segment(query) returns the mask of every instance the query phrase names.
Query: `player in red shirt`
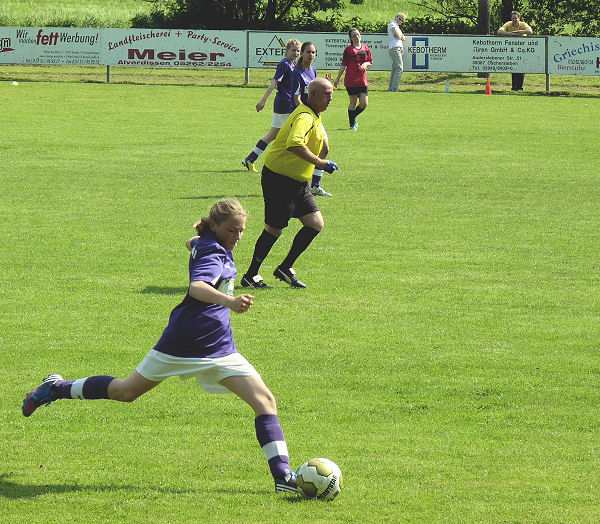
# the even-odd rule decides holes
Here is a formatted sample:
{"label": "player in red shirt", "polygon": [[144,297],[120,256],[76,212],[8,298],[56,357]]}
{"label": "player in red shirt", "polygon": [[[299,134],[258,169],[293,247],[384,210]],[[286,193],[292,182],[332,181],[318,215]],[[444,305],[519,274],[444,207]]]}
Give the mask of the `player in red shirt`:
{"label": "player in red shirt", "polygon": [[349,97],[348,117],[351,130],[357,130],[358,126],[356,118],[361,112],[365,110],[368,104],[368,83],[366,77],[367,68],[373,64],[373,59],[369,47],[362,43],[362,38],[359,30],[352,27],[349,31],[349,36],[352,44],[345,48],[342,58],[342,63],[333,86],[337,87],[339,80],[346,70],[344,84],[348,93]]}

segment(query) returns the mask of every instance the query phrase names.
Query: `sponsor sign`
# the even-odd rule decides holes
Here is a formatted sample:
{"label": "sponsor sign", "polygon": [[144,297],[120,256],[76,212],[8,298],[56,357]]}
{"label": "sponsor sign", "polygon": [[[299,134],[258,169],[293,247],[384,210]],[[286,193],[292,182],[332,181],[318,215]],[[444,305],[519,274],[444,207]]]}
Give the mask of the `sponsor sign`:
{"label": "sponsor sign", "polygon": [[100,65],[100,46],[101,30],[88,28],[70,28],[0,27],[0,63],[41,64],[74,65]]}
{"label": "sponsor sign", "polygon": [[[348,35],[339,33],[304,33],[269,31],[212,31],[177,29],[124,29],[0,27],[0,63],[21,64],[158,66],[162,67],[221,68],[274,68],[284,58],[287,42],[293,38],[303,41],[309,40],[317,46],[317,56],[314,65],[319,70],[336,70],[340,67],[343,50],[350,44]],[[406,35],[403,52],[405,71],[458,72],[471,73],[484,72],[591,75],[600,75],[600,38],[544,37],[506,37],[479,35]],[[374,65],[369,70],[388,72],[391,68],[387,35],[364,33],[363,41],[371,50]]]}
{"label": "sponsor sign", "polygon": [[553,74],[582,75],[600,75],[600,38],[570,37],[548,37],[548,73]]}
{"label": "sponsor sign", "polygon": [[[250,32],[248,42],[248,68],[275,68],[280,61],[285,57],[285,50],[288,41],[293,38],[297,39],[301,42],[310,41],[317,47],[317,56],[313,65],[318,70],[339,70],[344,49],[351,43],[347,34],[327,33],[313,33],[307,34],[288,32]],[[369,70],[391,70],[391,61],[387,52],[388,42],[388,35],[364,33],[361,40],[369,47],[373,56],[373,65]]]}
{"label": "sponsor sign", "polygon": [[206,68],[246,68],[246,31],[214,31],[171,29],[104,29],[102,41],[102,63],[108,65],[139,66]]}
{"label": "sponsor sign", "polygon": [[404,65],[405,71],[460,72],[502,72],[545,73],[545,43],[543,38],[526,38],[486,36],[447,36],[425,35],[423,36],[407,36],[403,51]]}
{"label": "sponsor sign", "polygon": [[[526,37],[466,36],[407,35],[403,50],[404,71],[461,72],[512,72],[545,73],[545,38]],[[305,35],[289,32],[249,32],[249,52],[248,67],[253,68],[275,67],[285,56],[285,47],[290,38],[309,39],[317,48],[317,57],[314,63],[315,69],[336,70],[340,67],[343,50],[351,43],[346,34],[324,33],[316,33]],[[391,59],[388,52],[389,39],[387,35],[366,33],[362,35],[362,42],[370,47],[374,65],[368,69],[374,71],[391,71]]]}

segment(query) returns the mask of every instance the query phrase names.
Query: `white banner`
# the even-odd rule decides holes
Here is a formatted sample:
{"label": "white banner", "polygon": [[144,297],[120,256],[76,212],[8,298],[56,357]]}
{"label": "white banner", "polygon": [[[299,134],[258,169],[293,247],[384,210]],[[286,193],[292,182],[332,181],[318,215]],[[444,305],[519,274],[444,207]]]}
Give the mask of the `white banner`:
{"label": "white banner", "polygon": [[[336,70],[340,67],[343,49],[351,43],[346,33],[304,33],[269,31],[212,31],[173,29],[119,29],[4,27],[0,29],[0,63],[15,64],[100,65],[227,68],[274,68],[285,56],[285,47],[290,38],[313,42],[317,48],[315,67],[319,70]],[[484,72],[592,75],[600,75],[600,38],[544,37],[510,37],[467,35],[407,35],[403,53],[405,71],[456,72],[471,73]],[[389,71],[391,67],[387,34],[365,34],[362,41],[370,47],[373,58],[372,71]]]}
{"label": "white banner", "polygon": [[545,39],[533,37],[522,38],[516,37],[478,36],[446,36],[424,35],[422,36],[408,36],[404,49],[404,61],[405,71],[464,72],[496,72],[545,73]]}
{"label": "white banner", "polygon": [[600,38],[548,37],[548,73],[553,74],[584,75],[600,75]]}
{"label": "white banner", "polygon": [[[293,38],[297,39],[302,43],[306,41],[312,42],[317,47],[317,56],[313,66],[318,70],[336,70],[340,67],[343,51],[351,43],[347,34],[327,33],[313,33],[307,34],[288,32],[255,32],[249,31],[249,54],[248,63],[250,68],[274,68],[285,56],[285,49],[288,41]],[[370,47],[373,58],[373,65],[370,70],[391,70],[391,62],[387,50],[387,35],[377,34],[362,34],[363,42]]]}
{"label": "white banner", "polygon": [[[465,36],[407,35],[403,51],[404,71],[459,72],[508,72],[545,73],[545,41],[543,37],[512,38],[492,36]],[[316,69],[334,70],[340,68],[343,49],[351,44],[348,36],[343,34],[325,33],[300,34],[289,32],[249,32],[249,68],[275,67],[285,55],[285,48],[288,40],[294,38],[308,40],[314,43],[317,48]],[[391,71],[391,60],[388,53],[388,35],[366,33],[362,35],[362,42],[370,47],[373,58],[373,65],[369,70],[382,71]]]}
{"label": "white banner", "polygon": [[104,29],[102,40],[102,63],[107,65],[177,67],[236,68],[246,68],[246,31],[213,31],[173,29]]}
{"label": "white banner", "polygon": [[84,65],[100,65],[100,47],[101,29],[79,28],[70,28],[0,27],[0,63],[31,64]]}

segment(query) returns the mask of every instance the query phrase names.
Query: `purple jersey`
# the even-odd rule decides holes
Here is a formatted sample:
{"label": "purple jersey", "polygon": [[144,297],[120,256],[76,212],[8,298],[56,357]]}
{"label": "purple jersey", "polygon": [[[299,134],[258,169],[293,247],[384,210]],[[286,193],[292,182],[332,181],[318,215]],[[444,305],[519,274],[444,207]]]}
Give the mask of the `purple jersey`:
{"label": "purple jersey", "polygon": [[[230,309],[213,303],[202,302],[190,296],[189,291],[184,299],[171,313],[168,325],[154,348],[157,351],[180,357],[220,357],[234,353],[236,349],[230,324]],[[231,252],[220,245],[212,233],[201,238],[192,240],[191,245],[192,249],[189,262],[189,282],[202,281],[227,294],[233,295],[233,284],[237,272]]]}
{"label": "purple jersey", "polygon": [[274,113],[283,114],[289,114],[293,112],[296,106],[293,100],[293,93],[295,89],[293,77],[294,64],[287,59],[283,59],[278,65],[274,77],[277,81],[277,93],[274,102]]}
{"label": "purple jersey", "polygon": [[294,95],[300,95],[301,101],[302,103],[307,104],[308,100],[308,85],[311,81],[317,77],[317,71],[313,66],[309,66],[311,67],[307,70],[300,67],[295,68],[293,75],[295,88]]}

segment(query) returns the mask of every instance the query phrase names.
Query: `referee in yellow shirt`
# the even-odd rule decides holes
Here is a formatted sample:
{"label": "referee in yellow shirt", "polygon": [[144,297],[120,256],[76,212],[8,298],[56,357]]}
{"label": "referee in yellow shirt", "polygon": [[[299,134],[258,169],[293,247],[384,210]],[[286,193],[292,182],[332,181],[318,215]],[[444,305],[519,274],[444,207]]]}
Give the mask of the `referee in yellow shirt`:
{"label": "referee in yellow shirt", "polygon": [[321,151],[325,134],[321,121],[320,114],[327,109],[333,97],[333,85],[324,78],[316,78],[309,84],[307,104],[300,104],[290,115],[267,151],[263,168],[261,182],[265,207],[265,228],[256,243],[252,260],[248,270],[242,278],[241,283],[242,287],[263,288],[269,287],[258,273],[262,263],[281,234],[291,218],[298,218],[303,225],[294,238],[290,251],[284,260],[274,271],[274,276],[293,287],[304,288],[305,284],[298,280],[292,266],[324,226],[324,220],[314,197],[310,191],[309,184],[315,166],[330,173],[338,169],[336,164],[319,156]]}

